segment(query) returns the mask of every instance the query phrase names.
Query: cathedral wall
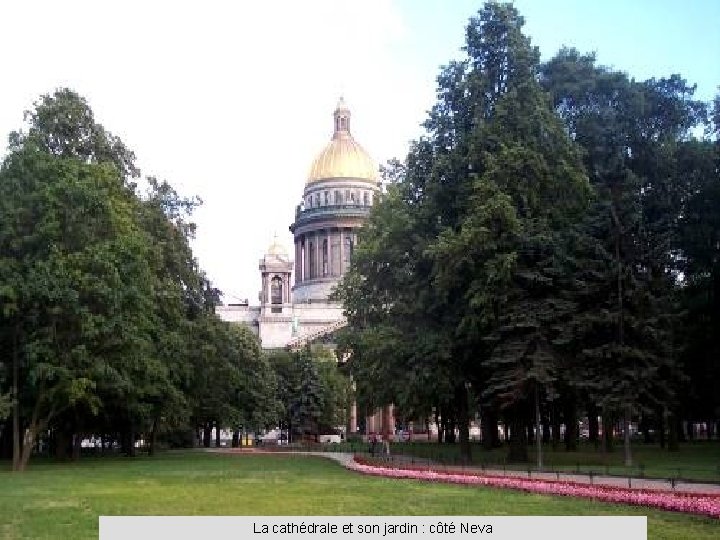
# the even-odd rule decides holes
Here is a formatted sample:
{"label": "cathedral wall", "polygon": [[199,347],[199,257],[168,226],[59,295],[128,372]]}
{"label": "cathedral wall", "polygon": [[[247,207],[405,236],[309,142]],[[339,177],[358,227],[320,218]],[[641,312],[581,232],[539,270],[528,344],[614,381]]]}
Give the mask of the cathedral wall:
{"label": "cathedral wall", "polygon": [[283,318],[263,319],[260,322],[260,331],[259,335],[261,340],[262,347],[265,349],[276,348],[283,348],[288,344],[292,337],[292,325],[291,320],[287,317],[281,317]]}
{"label": "cathedral wall", "polygon": [[245,324],[252,329],[255,334],[259,335],[259,325],[258,321],[260,316],[260,306],[245,306],[218,306],[215,308],[215,312],[221,320],[228,322]]}
{"label": "cathedral wall", "polygon": [[328,297],[338,282],[338,278],[320,278],[320,279],[304,282],[293,287],[293,299],[296,304],[311,301],[317,301],[326,302]]}

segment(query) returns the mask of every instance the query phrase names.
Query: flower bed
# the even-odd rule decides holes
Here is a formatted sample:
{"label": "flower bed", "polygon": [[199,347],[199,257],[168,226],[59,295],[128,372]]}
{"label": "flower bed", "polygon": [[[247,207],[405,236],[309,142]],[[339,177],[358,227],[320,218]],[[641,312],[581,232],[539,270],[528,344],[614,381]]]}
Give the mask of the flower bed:
{"label": "flower bed", "polygon": [[386,477],[412,479],[460,484],[486,486],[520,490],[534,493],[589,498],[605,502],[637,505],[713,517],[720,519],[720,496],[709,494],[696,494],[625,488],[586,484],[575,482],[517,478],[519,477],[474,474],[467,471],[455,473],[436,471],[411,467],[397,468],[377,465],[357,457],[348,466],[353,470],[367,474]]}

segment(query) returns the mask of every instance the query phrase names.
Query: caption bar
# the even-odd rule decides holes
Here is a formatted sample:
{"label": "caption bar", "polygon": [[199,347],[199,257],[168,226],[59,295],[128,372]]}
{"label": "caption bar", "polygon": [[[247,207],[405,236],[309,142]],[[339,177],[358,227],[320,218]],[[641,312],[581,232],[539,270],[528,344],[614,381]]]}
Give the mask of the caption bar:
{"label": "caption bar", "polygon": [[500,540],[522,538],[562,540],[566,539],[601,540],[614,537],[632,540],[647,540],[647,518],[632,516],[551,516],[505,516],[501,517],[483,516],[370,516],[282,517],[250,516],[242,517],[220,516],[163,516],[100,516],[100,540],[171,538],[175,540],[209,538],[221,534],[223,538],[263,540],[293,539],[320,540],[402,540],[425,539],[465,540],[485,537]]}

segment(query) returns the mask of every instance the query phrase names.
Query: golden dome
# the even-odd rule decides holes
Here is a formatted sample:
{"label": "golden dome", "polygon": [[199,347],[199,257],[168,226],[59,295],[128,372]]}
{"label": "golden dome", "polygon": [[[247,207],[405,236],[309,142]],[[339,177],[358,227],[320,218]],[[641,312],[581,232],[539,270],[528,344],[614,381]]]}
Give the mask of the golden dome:
{"label": "golden dome", "polygon": [[350,112],[341,97],[334,112],[334,133],[332,139],[322,152],[313,161],[308,177],[307,184],[311,184],[323,180],[344,178],[371,182],[376,183],[377,171],[375,165],[367,152],[355,141],[350,133]]}

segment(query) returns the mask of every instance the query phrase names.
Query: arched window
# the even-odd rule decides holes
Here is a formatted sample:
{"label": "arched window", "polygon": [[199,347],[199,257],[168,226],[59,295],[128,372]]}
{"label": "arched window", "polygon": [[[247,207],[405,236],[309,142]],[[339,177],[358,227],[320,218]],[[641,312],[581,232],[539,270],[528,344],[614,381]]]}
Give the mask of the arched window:
{"label": "arched window", "polygon": [[282,279],[278,276],[274,276],[271,281],[271,304],[283,304],[283,294]]}
{"label": "arched window", "polygon": [[315,245],[312,241],[309,244],[309,250],[308,254],[309,262],[309,278],[311,279],[317,277],[316,270],[316,260]]}
{"label": "arched window", "polygon": [[317,193],[315,195],[315,205],[316,207],[320,207],[320,195],[321,194]]}
{"label": "arched window", "polygon": [[324,192],[324,197],[325,205],[329,205],[330,203],[330,199],[329,192],[327,191]]}
{"label": "arched window", "polygon": [[345,200],[346,204],[350,204],[351,202],[351,194],[350,190],[346,190],[345,193]]}
{"label": "arched window", "polygon": [[342,204],[342,195],[340,191],[336,189],[335,194],[335,204],[338,205]]}
{"label": "arched window", "polygon": [[368,192],[363,192],[363,204],[366,206],[370,205],[369,204],[369,197]]}
{"label": "arched window", "polygon": [[327,276],[329,275],[328,240],[324,238],[322,245],[322,273],[323,277]]}
{"label": "arched window", "polygon": [[270,289],[271,311],[273,313],[282,313],[283,295],[283,286],[281,277],[275,275],[271,280]]}

